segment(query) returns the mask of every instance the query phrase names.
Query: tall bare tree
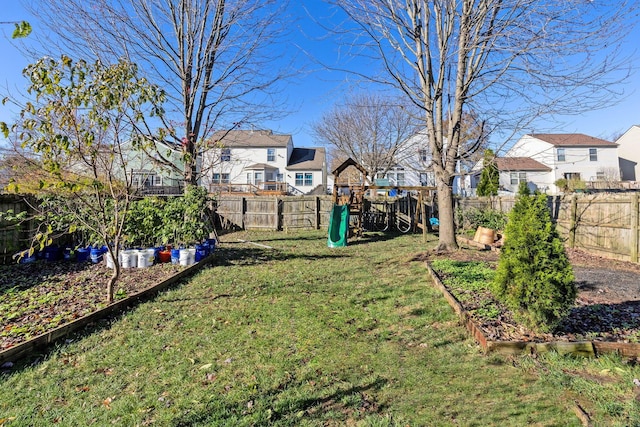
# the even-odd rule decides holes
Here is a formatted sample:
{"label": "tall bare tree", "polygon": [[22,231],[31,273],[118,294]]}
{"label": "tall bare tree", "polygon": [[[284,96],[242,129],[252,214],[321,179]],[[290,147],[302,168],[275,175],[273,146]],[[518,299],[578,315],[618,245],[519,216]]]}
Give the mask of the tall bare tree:
{"label": "tall bare tree", "polygon": [[332,157],[343,160],[349,157],[356,161],[367,170],[370,178],[374,177],[377,173],[385,173],[397,163],[404,155],[408,138],[416,132],[416,121],[405,105],[400,104],[397,99],[391,99],[378,94],[364,93],[346,97],[341,105],[337,105],[325,114],[316,122],[312,126],[313,133],[318,140],[332,148]]}
{"label": "tall bare tree", "polygon": [[452,193],[452,184],[463,138],[461,125],[465,112],[478,111],[485,117],[492,117],[496,124],[507,119],[505,128],[513,130],[517,124],[527,123],[543,114],[575,113],[603,105],[603,101],[611,99],[607,84],[625,77],[621,67],[626,62],[617,51],[638,6],[632,1],[611,2],[599,0],[446,0],[330,0],[348,16],[340,33],[349,39],[352,53],[375,59],[383,66],[380,75],[360,72],[363,76],[398,89],[415,105],[422,109],[434,162],[440,215],[439,250],[452,250],[458,247],[455,237]]}
{"label": "tall bare tree", "polygon": [[[164,89],[168,97],[166,122],[146,122],[149,129],[160,126],[164,129],[163,139],[147,146],[157,161],[183,174],[185,184],[196,184],[202,172],[202,154],[212,145],[208,139],[214,132],[232,129],[243,123],[256,123],[276,116],[283,111],[276,95],[287,73],[287,64],[283,62],[282,36],[286,35],[287,21],[283,12],[286,3],[278,0],[53,0],[47,1],[29,0],[32,10],[56,37],[42,42],[46,53],[57,46],[61,51],[82,58],[98,58],[107,63],[122,58],[139,65],[141,71],[150,81]],[[168,151],[179,152],[183,164],[176,165]]]}

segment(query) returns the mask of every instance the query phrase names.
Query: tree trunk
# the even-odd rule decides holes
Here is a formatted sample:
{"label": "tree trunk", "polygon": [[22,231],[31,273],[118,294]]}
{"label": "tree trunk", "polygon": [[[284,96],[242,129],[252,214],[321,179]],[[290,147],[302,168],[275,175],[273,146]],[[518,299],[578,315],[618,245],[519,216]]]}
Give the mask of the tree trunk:
{"label": "tree trunk", "polygon": [[437,187],[439,226],[439,241],[435,251],[454,251],[459,249],[456,239],[455,232],[453,201],[452,183],[448,183],[446,179],[438,179]]}
{"label": "tree trunk", "polygon": [[112,274],[107,283],[107,301],[109,304],[114,301],[115,285],[119,278],[121,269],[120,263],[119,263],[117,251],[112,251],[109,248],[109,253],[111,254],[113,261],[114,266],[113,269]]}

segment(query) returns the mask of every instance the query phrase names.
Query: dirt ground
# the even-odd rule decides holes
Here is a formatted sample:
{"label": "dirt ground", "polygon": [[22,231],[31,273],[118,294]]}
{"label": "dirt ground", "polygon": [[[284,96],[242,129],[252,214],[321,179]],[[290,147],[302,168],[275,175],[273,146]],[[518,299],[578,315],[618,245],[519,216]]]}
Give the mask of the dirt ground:
{"label": "dirt ground", "polygon": [[[568,249],[567,253],[573,267],[578,293],[575,306],[569,315],[552,334],[544,334],[534,333],[515,326],[513,320],[507,316],[493,322],[487,322],[480,325],[491,339],[546,340],[570,340],[593,339],[607,341],[640,342],[640,264],[610,259],[574,249]],[[481,250],[466,248],[454,253],[438,254],[432,253],[424,255],[428,259],[446,258],[467,261],[481,261],[497,263],[499,255],[496,251]]]}

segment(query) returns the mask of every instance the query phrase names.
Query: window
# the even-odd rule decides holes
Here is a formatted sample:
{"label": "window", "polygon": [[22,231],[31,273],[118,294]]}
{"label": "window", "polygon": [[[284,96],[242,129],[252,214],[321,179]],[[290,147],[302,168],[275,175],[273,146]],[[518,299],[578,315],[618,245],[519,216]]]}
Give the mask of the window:
{"label": "window", "polygon": [[420,149],[419,151],[418,149],[418,154],[420,161],[424,162],[428,162],[429,161],[428,150],[426,149]]}
{"label": "window", "polygon": [[386,174],[386,178],[389,179],[391,185],[404,186],[405,184],[405,173],[403,172],[390,172]]}
{"label": "window", "polygon": [[227,148],[223,148],[221,151],[221,161],[226,162],[231,161],[231,149]]}
{"label": "window", "polygon": [[435,186],[435,181],[434,174],[429,172],[424,172],[420,173],[420,185],[425,186]]}
{"label": "window", "polygon": [[557,151],[557,160],[558,162],[562,162],[566,161],[565,158],[565,149],[563,148],[558,148]]}
{"label": "window", "polygon": [[596,173],[596,180],[599,181],[605,181],[606,177],[605,176],[605,172],[603,171],[599,171],[597,172]]}
{"label": "window", "polygon": [[272,162],[273,162],[276,160],[276,156],[275,149],[273,148],[268,148],[267,151],[267,161]]}
{"label": "window", "polygon": [[298,186],[313,186],[313,173],[306,172],[304,173],[296,173],[295,176],[295,185]]}
{"label": "window", "polygon": [[213,173],[212,179],[212,183],[215,184],[228,184],[230,180],[230,174],[228,173]]}
{"label": "window", "polygon": [[256,185],[260,185],[263,181],[263,173],[261,172],[255,172],[254,175],[254,184]]}
{"label": "window", "polygon": [[145,171],[139,171],[137,172],[132,172],[132,183],[133,187],[143,187],[162,186],[162,178],[158,175],[153,172]]}
{"label": "window", "polygon": [[592,161],[597,161],[597,149],[595,148],[590,148],[589,151],[589,160]]}
{"label": "window", "polygon": [[568,180],[581,180],[581,174],[579,173],[573,173],[569,172],[564,174],[564,178]]}
{"label": "window", "polygon": [[510,175],[510,184],[513,185],[519,185],[521,181],[522,182],[527,182],[526,172],[511,172]]}

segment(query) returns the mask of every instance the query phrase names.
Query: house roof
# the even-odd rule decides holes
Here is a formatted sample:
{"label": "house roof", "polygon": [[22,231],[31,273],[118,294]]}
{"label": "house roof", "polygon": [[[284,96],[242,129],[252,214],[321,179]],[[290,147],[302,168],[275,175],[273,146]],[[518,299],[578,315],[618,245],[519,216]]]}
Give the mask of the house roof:
{"label": "house roof", "polygon": [[361,166],[361,165],[351,158],[348,158],[332,171],[332,174],[336,177],[338,177],[342,172],[343,171],[350,166],[353,166],[359,170],[365,176],[367,176],[367,172],[365,168]]}
{"label": "house roof", "polygon": [[555,146],[588,146],[592,147],[594,146],[603,147],[616,147],[618,144],[606,140],[578,133],[573,133],[569,134],[531,134],[531,136]]}
{"label": "house roof", "polygon": [[551,168],[531,158],[527,157],[496,157],[495,160],[499,171],[550,171]]}
{"label": "house roof", "polygon": [[275,134],[270,130],[232,130],[230,131],[222,131],[216,132],[213,136],[213,141],[221,144],[225,147],[233,148],[256,147],[272,148],[279,147],[286,147],[291,141],[292,135]]}
{"label": "house roof", "polygon": [[325,148],[294,148],[292,151],[287,168],[289,170],[322,170],[325,163]]}

